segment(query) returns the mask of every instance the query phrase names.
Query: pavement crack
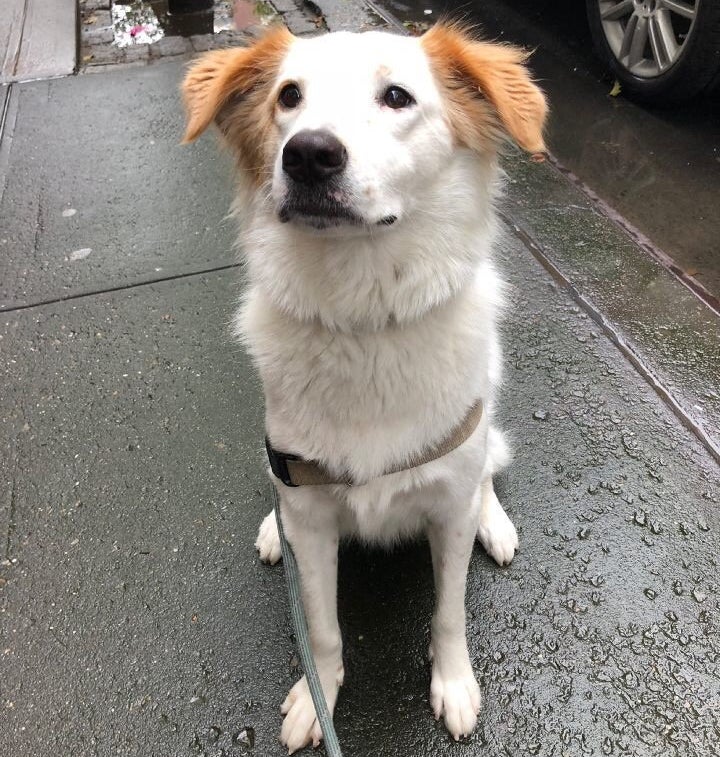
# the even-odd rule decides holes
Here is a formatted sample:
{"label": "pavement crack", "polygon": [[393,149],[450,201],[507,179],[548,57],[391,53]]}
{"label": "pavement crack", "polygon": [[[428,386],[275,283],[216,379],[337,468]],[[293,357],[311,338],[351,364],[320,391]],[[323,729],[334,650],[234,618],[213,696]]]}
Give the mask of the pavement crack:
{"label": "pavement crack", "polygon": [[62,640],[56,633],[53,627],[49,627],[49,630],[50,634],[57,643],[64,648],[67,649],[67,646]]}
{"label": "pavement crack", "polygon": [[13,468],[14,468],[10,483],[9,501],[8,508],[8,517],[3,556],[5,560],[10,560],[10,551],[12,536],[15,529],[16,503],[16,477],[17,461],[15,457]]}
{"label": "pavement crack", "polygon": [[42,219],[43,211],[43,191],[41,186],[38,193],[37,204],[37,211],[35,221],[35,231],[33,239],[33,255],[37,258],[39,251],[41,234],[43,230],[43,223]]}

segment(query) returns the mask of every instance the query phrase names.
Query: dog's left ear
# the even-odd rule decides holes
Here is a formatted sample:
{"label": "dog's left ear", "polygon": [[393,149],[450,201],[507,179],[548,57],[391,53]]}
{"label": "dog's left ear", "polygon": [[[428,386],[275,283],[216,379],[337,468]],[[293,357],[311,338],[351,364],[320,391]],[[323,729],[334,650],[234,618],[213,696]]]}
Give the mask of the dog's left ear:
{"label": "dog's left ear", "polygon": [[271,82],[274,77],[280,61],[294,37],[284,27],[274,27],[249,47],[218,50],[206,53],[192,64],[181,86],[188,120],[183,143],[191,142],[198,138],[219,115],[226,104],[235,98],[245,97]]}
{"label": "dog's left ear", "polygon": [[[497,142],[498,119],[501,127],[521,148],[531,153],[544,152],[543,131],[547,115],[547,104],[544,94],[533,82],[525,65],[528,55],[520,49],[509,45],[476,41],[461,26],[439,22],[422,36],[421,44],[429,58],[439,84],[448,103],[449,116],[457,137],[471,149],[487,150],[489,142]],[[488,112],[488,103],[494,112]]]}

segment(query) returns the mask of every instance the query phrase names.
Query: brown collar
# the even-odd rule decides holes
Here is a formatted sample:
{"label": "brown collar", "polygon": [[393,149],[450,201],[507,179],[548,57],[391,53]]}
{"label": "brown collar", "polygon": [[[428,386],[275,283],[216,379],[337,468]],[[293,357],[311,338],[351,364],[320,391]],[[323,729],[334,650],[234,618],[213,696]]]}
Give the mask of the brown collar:
{"label": "brown collar", "polygon": [[[358,485],[346,475],[341,477],[334,476],[325,470],[320,463],[303,459],[296,455],[277,451],[266,436],[266,447],[271,469],[274,475],[287,486],[293,487],[311,485]],[[445,456],[466,441],[476,429],[482,417],[483,409],[482,400],[478,400],[468,411],[461,423],[445,438],[425,451],[418,453],[405,462],[387,469],[382,475],[388,475],[420,466]]]}

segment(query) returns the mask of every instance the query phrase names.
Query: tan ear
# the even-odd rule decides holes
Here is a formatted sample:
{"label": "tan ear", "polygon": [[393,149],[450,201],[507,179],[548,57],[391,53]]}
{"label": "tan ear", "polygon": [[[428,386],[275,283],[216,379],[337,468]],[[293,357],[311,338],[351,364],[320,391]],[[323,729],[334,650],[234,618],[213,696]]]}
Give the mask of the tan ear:
{"label": "tan ear", "polygon": [[271,81],[283,56],[293,37],[285,27],[275,27],[249,47],[218,50],[206,53],[192,64],[181,86],[188,120],[183,143],[193,142],[215,120],[225,104],[232,98],[245,96]]}
{"label": "tan ear", "polygon": [[504,130],[520,147],[529,152],[541,152],[545,150],[543,131],[547,115],[547,104],[544,94],[533,82],[525,65],[528,55],[520,49],[509,45],[476,41],[461,27],[440,22],[422,36],[421,42],[450,106],[450,115],[459,137],[472,149],[481,149],[497,135],[483,98],[491,105]]}

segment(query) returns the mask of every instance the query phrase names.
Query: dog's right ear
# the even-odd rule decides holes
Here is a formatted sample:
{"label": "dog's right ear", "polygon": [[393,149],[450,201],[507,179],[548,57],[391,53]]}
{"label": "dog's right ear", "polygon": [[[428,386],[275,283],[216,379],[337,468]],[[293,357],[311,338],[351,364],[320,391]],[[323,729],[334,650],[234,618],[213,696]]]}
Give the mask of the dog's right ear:
{"label": "dog's right ear", "polygon": [[212,51],[205,54],[192,64],[181,86],[188,122],[182,143],[188,143],[197,139],[218,116],[226,104],[232,99],[245,97],[271,83],[276,73],[278,66],[294,37],[284,27],[275,27],[247,48],[234,48]]}

